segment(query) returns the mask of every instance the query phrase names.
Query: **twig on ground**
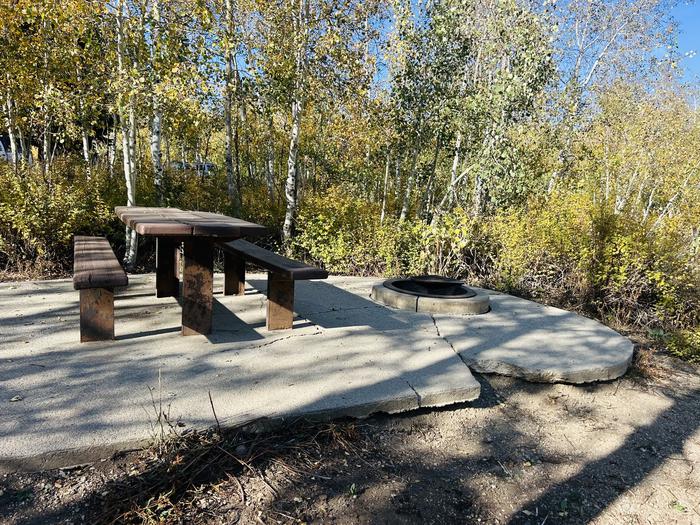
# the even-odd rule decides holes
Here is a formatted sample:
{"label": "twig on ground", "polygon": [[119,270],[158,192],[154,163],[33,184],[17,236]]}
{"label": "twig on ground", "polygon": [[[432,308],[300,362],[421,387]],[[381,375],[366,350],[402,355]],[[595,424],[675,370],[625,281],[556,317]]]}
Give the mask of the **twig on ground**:
{"label": "twig on ground", "polygon": [[217,426],[217,430],[220,435],[221,431],[221,427],[217,416],[212,398],[211,392],[209,389],[208,394],[212,410]]}
{"label": "twig on ground", "polygon": [[501,467],[506,475],[511,476],[512,476],[511,472],[498,460],[496,460],[497,462]]}

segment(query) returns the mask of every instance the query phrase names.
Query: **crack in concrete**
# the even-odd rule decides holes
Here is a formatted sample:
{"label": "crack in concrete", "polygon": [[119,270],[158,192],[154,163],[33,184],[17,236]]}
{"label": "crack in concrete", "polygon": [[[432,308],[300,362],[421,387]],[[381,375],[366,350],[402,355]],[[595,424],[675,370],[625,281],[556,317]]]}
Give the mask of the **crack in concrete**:
{"label": "crack in concrete", "polygon": [[288,340],[294,338],[310,336],[319,335],[323,332],[319,330],[312,333],[298,334],[293,334],[288,336],[282,337],[277,338],[262,344],[253,346],[249,346],[235,350],[238,351],[251,350],[266,347],[271,345],[280,341]]}
{"label": "crack in concrete", "polygon": [[344,308],[333,308],[329,310],[326,310],[306,313],[305,315],[319,315],[327,313],[352,311],[370,309],[378,308],[382,308],[382,305],[371,305],[367,306]]}
{"label": "crack in concrete", "polygon": [[408,380],[405,380],[407,384],[413,391],[416,397],[418,408],[422,407],[421,402],[422,399],[420,395],[417,391],[411,384]]}
{"label": "crack in concrete", "polygon": [[461,353],[456,350],[454,346],[447,337],[442,335],[436,320],[433,314],[430,314],[430,317],[433,323],[438,337],[439,337],[447,343],[453,351],[460,359],[465,366],[469,369],[469,364],[461,354]]}

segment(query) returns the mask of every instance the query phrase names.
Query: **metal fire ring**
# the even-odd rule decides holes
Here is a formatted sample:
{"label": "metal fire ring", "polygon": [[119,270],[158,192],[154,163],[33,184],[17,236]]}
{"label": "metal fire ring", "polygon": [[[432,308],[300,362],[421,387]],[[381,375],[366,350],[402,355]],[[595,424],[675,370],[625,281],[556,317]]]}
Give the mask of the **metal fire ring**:
{"label": "metal fire ring", "polygon": [[477,295],[475,291],[467,287],[462,281],[450,279],[434,278],[437,276],[420,276],[416,278],[395,278],[384,281],[383,285],[387,288],[394,291],[420,297],[424,297],[438,299],[463,299],[475,297]]}

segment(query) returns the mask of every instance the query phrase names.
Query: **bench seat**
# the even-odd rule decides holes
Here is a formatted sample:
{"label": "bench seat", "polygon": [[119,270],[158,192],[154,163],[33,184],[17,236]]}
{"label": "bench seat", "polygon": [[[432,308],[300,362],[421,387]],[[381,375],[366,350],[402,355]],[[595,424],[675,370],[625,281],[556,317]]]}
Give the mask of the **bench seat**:
{"label": "bench seat", "polygon": [[105,237],[74,236],[74,273],[73,280],[74,288],[80,291],[80,342],[114,339],[114,288],[128,285],[128,278]]}
{"label": "bench seat", "polygon": [[245,288],[245,262],[248,261],[268,270],[268,277],[267,326],[268,330],[288,329],[293,327],[294,284],[295,280],[323,279],[328,278],[328,271],[282,256],[242,239],[232,241],[218,244],[224,255],[225,286],[224,295],[243,295]]}

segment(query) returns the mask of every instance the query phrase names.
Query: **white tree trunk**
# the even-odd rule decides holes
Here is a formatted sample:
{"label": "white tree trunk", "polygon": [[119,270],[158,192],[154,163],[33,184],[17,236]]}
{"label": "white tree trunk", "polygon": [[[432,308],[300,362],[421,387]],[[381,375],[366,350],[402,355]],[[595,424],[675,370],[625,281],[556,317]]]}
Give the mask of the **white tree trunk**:
{"label": "white tree trunk", "polygon": [[[120,125],[122,137],[123,168],[127,192],[127,206],[134,206],[136,197],[135,173],[136,119],[133,96],[129,97],[128,108],[120,108]],[[117,30],[117,49],[118,69],[120,76],[124,75],[124,39],[123,16],[124,5],[122,0],[120,0],[116,14]],[[137,239],[135,230],[127,226],[125,234],[125,241],[126,245],[124,263],[127,269],[132,268],[135,262],[137,253]]]}
{"label": "white tree trunk", "polygon": [[[86,116],[84,110],[84,105],[82,97],[82,94],[78,94],[78,112],[81,123],[81,133],[83,157],[85,163],[86,177],[89,181],[91,177],[90,147],[88,129],[86,122]],[[79,84],[82,83],[82,77],[80,67],[78,67],[76,71],[76,77]]]}
{"label": "white tree trunk", "polygon": [[383,224],[385,218],[387,199],[388,185],[390,173],[390,168],[391,152],[388,152],[386,162],[385,169],[385,173],[383,185],[382,196],[382,200],[380,220],[380,225]]}
{"label": "white tree trunk", "polygon": [[83,157],[85,163],[86,169],[86,174],[88,181],[91,177],[90,149],[88,132],[84,124],[81,130],[82,141]]}
{"label": "white tree trunk", "polygon": [[410,200],[412,195],[418,156],[419,152],[419,145],[415,144],[413,152],[411,166],[404,194],[403,202],[399,220],[404,221],[408,215],[410,204]]}
{"label": "white tree trunk", "polygon": [[42,145],[43,167],[43,171],[45,175],[50,171],[51,150],[50,125],[50,120],[47,114],[44,119],[44,128]]}
{"label": "white tree trunk", "polygon": [[234,45],[234,18],[232,0],[226,0],[225,5],[225,28],[224,32],[227,47],[225,54],[224,116],[225,124],[225,158],[227,181],[227,188],[229,200],[233,208],[235,214],[239,214],[240,196],[237,191],[237,178],[234,171],[234,159],[233,150],[235,146],[233,121],[234,75],[235,50]]}
{"label": "white tree trunk", "polygon": [[272,131],[272,124],[270,124],[270,136],[268,137],[266,167],[266,177],[269,200],[271,204],[274,203],[274,182],[275,178],[274,163],[274,145]]}
{"label": "white tree trunk", "polygon": [[[157,89],[160,80],[157,73],[152,98],[153,113],[151,125],[151,133],[150,146],[155,190],[157,202],[160,207],[164,204],[163,172],[161,143],[162,141],[162,108],[159,95]],[[161,21],[159,0],[154,0],[152,8],[153,18],[153,25],[151,49],[151,60],[154,71],[158,71],[158,67],[160,35],[160,25]]]}
{"label": "white tree trunk", "polygon": [[434,211],[431,221],[431,225],[435,226],[447,207],[448,210],[457,200],[456,187],[459,181],[463,178],[464,174],[458,176],[457,174],[460,162],[460,151],[462,140],[462,135],[458,129],[456,137],[455,148],[451,170],[450,182],[442,199]]}
{"label": "white tree trunk", "polygon": [[116,160],[117,134],[117,117],[113,115],[113,123],[108,135],[107,154],[108,171],[110,179],[114,176],[114,168]]}
{"label": "white tree trunk", "polygon": [[449,202],[457,202],[456,186],[457,172],[459,167],[460,155],[460,151],[462,139],[461,131],[458,130],[456,138],[455,149],[451,171],[450,186],[447,191],[450,193]]}
{"label": "white tree trunk", "polygon": [[[136,148],[135,137],[136,139],[136,119],[133,101],[129,101],[128,122],[122,122],[122,138],[123,160],[124,173],[127,192],[127,206],[135,206],[136,202],[136,168],[135,164]],[[124,262],[126,269],[133,268],[136,260],[137,252],[137,238],[136,231],[127,226],[126,229],[126,248]]]}
{"label": "white tree trunk", "polygon": [[298,149],[299,134],[301,118],[301,100],[296,99],[292,105],[292,123],[290,139],[289,152],[287,163],[287,177],[285,187],[286,208],[285,217],[283,228],[283,239],[286,244],[291,239],[293,226],[296,217],[297,203],[297,178],[296,165]]}
{"label": "white tree trunk", "polygon": [[283,227],[283,242],[288,246],[292,236],[297,209],[297,176],[296,169],[300,129],[302,114],[306,70],[307,66],[308,24],[308,17],[309,5],[308,0],[299,0],[299,10],[297,22],[297,36],[298,40],[296,54],[296,74],[292,107],[292,124],[290,134],[290,141],[287,165],[287,177],[285,187],[286,209]]}
{"label": "white tree trunk", "polygon": [[19,157],[17,153],[17,139],[14,132],[14,120],[13,101],[8,91],[6,99],[7,119],[7,129],[10,145],[13,166],[16,172],[18,167]]}
{"label": "white tree trunk", "polygon": [[162,114],[156,97],[154,97],[154,111],[151,128],[150,148],[153,167],[154,185],[155,186],[157,202],[159,206],[164,206],[163,173],[161,141],[162,143]]}

